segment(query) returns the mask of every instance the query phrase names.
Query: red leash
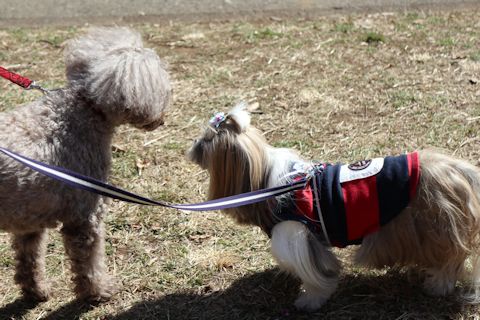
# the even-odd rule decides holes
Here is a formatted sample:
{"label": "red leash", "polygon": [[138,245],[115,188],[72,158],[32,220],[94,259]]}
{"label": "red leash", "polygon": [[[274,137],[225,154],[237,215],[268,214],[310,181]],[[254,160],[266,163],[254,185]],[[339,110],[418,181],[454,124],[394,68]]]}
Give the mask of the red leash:
{"label": "red leash", "polygon": [[49,90],[43,88],[40,86],[35,84],[35,81],[33,81],[28,78],[22,76],[6,69],[0,66],[0,76],[12,82],[13,83],[18,85],[28,90],[32,89],[36,89],[40,90],[45,93]]}

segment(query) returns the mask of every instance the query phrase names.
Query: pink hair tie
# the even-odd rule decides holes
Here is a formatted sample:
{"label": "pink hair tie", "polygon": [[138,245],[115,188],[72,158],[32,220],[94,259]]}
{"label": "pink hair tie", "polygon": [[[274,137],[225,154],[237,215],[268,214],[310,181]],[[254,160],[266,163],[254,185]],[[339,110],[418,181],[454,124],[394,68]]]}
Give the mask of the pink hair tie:
{"label": "pink hair tie", "polygon": [[226,120],[226,116],[224,112],[217,112],[209,121],[210,126],[215,127],[213,128],[218,128],[222,122],[223,122]]}

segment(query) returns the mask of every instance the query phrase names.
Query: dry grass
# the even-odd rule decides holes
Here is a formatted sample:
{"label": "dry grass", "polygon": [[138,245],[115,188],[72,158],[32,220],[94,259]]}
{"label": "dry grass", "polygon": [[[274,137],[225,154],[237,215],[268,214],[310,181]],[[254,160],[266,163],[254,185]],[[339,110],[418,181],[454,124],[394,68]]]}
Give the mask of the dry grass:
{"label": "dry grass", "polygon": [[[167,26],[138,24],[134,26],[170,65],[175,87],[175,101],[165,127],[154,132],[145,133],[126,127],[120,129],[115,139],[114,162],[111,182],[144,195],[176,202],[196,202],[204,199],[208,175],[184,160],[184,153],[213,111],[224,110],[240,99],[260,103],[253,120],[273,145],[297,148],[305,157],[333,161],[348,161],[434,146],[476,163],[480,163],[480,11],[452,13],[422,13],[359,15],[320,18],[311,21],[297,20],[196,24],[174,23]],[[292,305],[299,283],[295,280],[278,273],[268,251],[268,239],[256,229],[236,226],[217,212],[191,213],[159,208],[148,208],[114,202],[107,218],[107,249],[110,270],[124,286],[111,302],[94,307],[75,302],[70,290],[70,274],[59,237],[53,231],[47,259],[49,276],[53,282],[54,296],[51,301],[36,306],[23,303],[13,282],[13,260],[6,233],[0,233],[0,319],[309,319],[313,317],[294,310]],[[478,308],[462,306],[452,298],[432,298],[424,295],[416,281],[395,270],[373,272],[346,265],[338,292],[313,318],[338,319],[478,319]],[[61,86],[63,81],[62,43],[84,29],[41,29],[0,30],[0,63],[32,78],[51,88]],[[39,95],[0,81],[0,110],[6,110],[33,99]]]}

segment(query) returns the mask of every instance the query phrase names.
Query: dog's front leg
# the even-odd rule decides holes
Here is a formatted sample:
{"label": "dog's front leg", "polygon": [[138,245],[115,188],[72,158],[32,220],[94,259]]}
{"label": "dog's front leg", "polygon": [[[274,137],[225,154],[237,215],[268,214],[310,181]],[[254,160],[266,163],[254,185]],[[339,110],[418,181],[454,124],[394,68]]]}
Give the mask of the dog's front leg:
{"label": "dog's front leg", "polygon": [[272,253],[281,268],[299,277],[303,283],[302,291],[296,301],[295,306],[300,309],[311,311],[318,309],[323,305],[337,288],[339,269],[340,271],[340,263],[329,249],[324,246],[319,242],[315,238],[303,224],[293,221],[286,221],[278,224],[272,229]]}
{"label": "dog's front leg", "polygon": [[47,234],[46,229],[44,229],[37,232],[26,233],[22,234],[14,234],[12,245],[16,254],[16,267],[15,282],[20,285],[24,295],[27,299],[31,299],[39,301],[46,301],[49,297],[49,287],[46,282],[45,273],[45,258]]}
{"label": "dog's front leg", "polygon": [[106,273],[105,259],[104,226],[101,215],[100,214],[86,222],[86,221],[81,224],[64,224],[62,231],[65,247],[68,255],[71,261],[71,269],[74,274],[73,279],[75,286],[75,292],[78,298],[85,299],[92,301],[104,301],[109,299],[116,289],[113,279]]}

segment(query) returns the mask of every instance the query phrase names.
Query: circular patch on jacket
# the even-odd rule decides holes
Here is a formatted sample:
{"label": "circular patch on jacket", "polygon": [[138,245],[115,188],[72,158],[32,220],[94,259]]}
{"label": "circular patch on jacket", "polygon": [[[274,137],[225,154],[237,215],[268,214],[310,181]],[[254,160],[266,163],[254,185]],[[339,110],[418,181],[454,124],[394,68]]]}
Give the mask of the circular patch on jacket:
{"label": "circular patch on jacket", "polygon": [[373,176],[377,174],[382,170],[384,163],[384,158],[374,158],[374,159],[355,162],[349,165],[341,165],[339,175],[339,179],[340,183],[361,179]]}
{"label": "circular patch on jacket", "polygon": [[349,169],[355,171],[363,170],[364,169],[368,167],[372,162],[372,160],[361,160],[363,161],[358,161],[349,165],[348,166]]}

